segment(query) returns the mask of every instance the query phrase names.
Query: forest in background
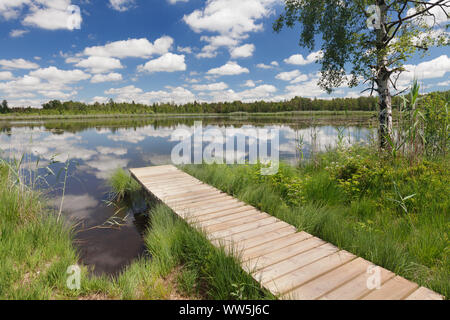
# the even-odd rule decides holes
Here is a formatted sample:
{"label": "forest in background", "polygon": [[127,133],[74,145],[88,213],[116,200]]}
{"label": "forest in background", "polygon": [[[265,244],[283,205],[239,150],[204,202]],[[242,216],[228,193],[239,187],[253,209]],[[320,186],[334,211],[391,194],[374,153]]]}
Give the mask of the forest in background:
{"label": "forest in background", "polygon": [[[147,105],[133,102],[129,103],[122,102],[118,103],[111,99],[106,103],[100,103],[88,104],[81,102],[70,101],[62,102],[58,100],[53,100],[43,104],[41,109],[29,107],[25,108],[9,108],[5,99],[0,108],[0,113],[6,114],[25,115],[54,115],[107,114],[153,114],[214,113],[223,114],[237,112],[260,113],[297,111],[378,111],[378,97],[371,97],[345,98],[323,99],[313,99],[300,97],[296,97],[288,101],[273,102],[265,101],[258,101],[246,103],[240,101],[228,102],[215,102],[211,103],[201,102],[195,102],[183,104],[165,103],[155,103],[151,105]],[[426,96],[442,97],[445,101],[450,101],[450,90],[445,91],[428,93]],[[401,96],[396,96],[393,100],[394,107],[400,105],[402,101]]]}

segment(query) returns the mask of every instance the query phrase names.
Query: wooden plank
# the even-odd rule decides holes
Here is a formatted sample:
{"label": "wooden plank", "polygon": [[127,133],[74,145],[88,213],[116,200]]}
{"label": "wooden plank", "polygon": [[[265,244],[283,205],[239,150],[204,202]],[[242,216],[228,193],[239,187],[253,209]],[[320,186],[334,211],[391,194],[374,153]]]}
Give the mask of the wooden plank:
{"label": "wooden plank", "polygon": [[[166,183],[164,187],[161,187],[161,184],[164,184],[164,182],[157,183],[153,185],[154,184],[148,183],[144,183],[143,185],[150,190],[151,190],[152,193],[157,192],[165,192],[163,193],[175,192],[178,190],[185,191],[185,188],[189,187],[192,188],[196,186],[203,186],[201,185],[208,186],[198,181],[192,181],[184,179],[180,179],[173,183]],[[209,188],[210,190],[214,190],[210,187]]]}
{"label": "wooden plank", "polygon": [[443,300],[444,298],[443,296],[438,294],[431,290],[424,287],[420,287],[412,293],[412,294],[405,298],[405,300]]}
{"label": "wooden plank", "polygon": [[[213,226],[218,224],[222,224],[228,222],[232,223],[234,221],[243,219],[247,217],[252,217],[256,215],[262,214],[267,216],[271,216],[270,215],[258,211],[252,208],[248,208],[244,206],[244,207],[237,208],[238,212],[228,212],[224,214],[220,215],[223,211],[216,213],[202,216],[197,218],[204,218],[196,220],[204,227],[209,226]],[[211,215],[216,215],[212,217]],[[230,209],[233,210],[235,209]]]}
{"label": "wooden plank", "polygon": [[182,209],[174,210],[178,215],[185,217],[183,218],[190,221],[194,221],[193,218],[202,217],[200,216],[212,213],[218,213],[224,210],[241,207],[243,206],[242,204],[237,202],[235,203],[230,203],[228,202],[224,204],[219,204],[215,207],[205,208],[198,208]]}
{"label": "wooden plank", "polygon": [[284,295],[284,298],[288,298],[288,293],[307,282],[328,272],[352,260],[356,257],[348,252],[342,250],[333,254],[332,254],[285,275],[269,282],[265,283],[265,287],[270,290],[274,294]]}
{"label": "wooden plank", "polygon": [[323,245],[304,252],[285,260],[267,267],[257,272],[252,274],[255,279],[264,285],[278,278],[286,275],[305,266],[321,259],[339,251],[339,249],[328,243]]}
{"label": "wooden plank", "polygon": [[153,182],[169,182],[173,179],[186,178],[196,179],[195,178],[188,176],[182,172],[180,171],[174,171],[170,173],[164,173],[153,175],[144,176],[140,175],[139,176],[140,181],[144,183]]}
{"label": "wooden plank", "polygon": [[220,191],[215,189],[208,188],[208,186],[204,186],[201,185],[197,186],[186,186],[181,190],[170,191],[171,194],[167,194],[168,192],[166,191],[160,191],[158,192],[163,198],[164,196],[165,201],[176,200],[182,198],[189,198],[200,197],[204,194],[211,193],[224,193]]}
{"label": "wooden plank", "polygon": [[216,190],[212,189],[208,190],[195,190],[195,189],[191,191],[190,190],[186,191],[186,189],[182,191],[182,192],[175,195],[170,196],[166,196],[164,197],[164,201],[176,200],[191,199],[200,198],[209,193],[222,194],[223,194],[223,192]]}
{"label": "wooden plank", "polygon": [[159,171],[153,170],[149,170],[141,171],[141,172],[136,169],[131,169],[130,172],[132,176],[137,178],[138,179],[147,179],[153,177],[157,177],[162,175],[182,172],[179,170],[157,170]]}
{"label": "wooden plank", "polygon": [[140,177],[155,174],[167,173],[171,172],[176,171],[180,172],[181,171],[177,168],[171,165],[165,165],[163,166],[156,166],[140,168],[136,168],[130,169],[130,172],[135,175],[139,175]]}
{"label": "wooden plank", "polygon": [[270,242],[288,235],[295,234],[296,230],[291,227],[287,227],[269,232],[259,235],[250,239],[244,240],[237,242],[232,239],[218,239],[212,240],[212,243],[218,247],[222,247],[229,253],[238,256],[242,253],[243,250],[249,249]]}
{"label": "wooden plank", "polygon": [[142,184],[147,188],[149,188],[153,194],[155,192],[160,192],[167,193],[174,192],[177,190],[182,190],[188,187],[192,188],[195,187],[204,186],[209,188],[207,189],[212,189],[212,187],[206,185],[198,181],[188,181],[188,183],[177,183],[172,185],[168,184],[163,187],[160,182],[159,184],[158,182],[157,186],[150,184]]}
{"label": "wooden plank", "polygon": [[221,193],[223,194],[219,194],[220,198],[216,200],[214,199],[200,199],[196,201],[188,203],[183,203],[177,204],[177,201],[167,202],[167,204],[174,208],[181,208],[185,209],[196,208],[202,208],[208,205],[215,204],[213,203],[227,202],[231,202],[235,203],[239,202],[243,204],[245,204],[225,193]]}
{"label": "wooden plank", "polygon": [[326,243],[322,240],[316,237],[312,237],[299,243],[296,243],[280,249],[273,251],[262,256],[257,257],[249,260],[245,262],[243,266],[246,271],[250,272],[255,272],[259,270],[267,267],[271,265],[288,259],[301,253],[309,250],[324,244]]}
{"label": "wooden plank", "polygon": [[152,192],[152,194],[156,195],[163,198],[164,197],[177,195],[183,193],[181,192],[198,191],[213,191],[215,190],[206,185],[198,184],[200,185],[190,185],[183,188],[179,188],[171,190],[155,191]]}
{"label": "wooden plank", "polygon": [[243,206],[242,203],[236,202],[225,201],[225,202],[216,203],[216,205],[206,204],[203,207],[187,208],[178,207],[180,208],[174,208],[170,207],[177,213],[184,216],[187,219],[191,219],[192,222],[192,218],[204,214],[219,212],[225,209],[229,209]]}
{"label": "wooden plank", "polygon": [[228,202],[225,204],[218,203],[216,207],[204,208],[184,208],[186,209],[180,208],[175,210],[177,214],[183,214],[184,217],[189,219],[200,217],[204,215],[215,213],[220,213],[221,211],[238,208],[243,207],[249,207],[239,202]]}
{"label": "wooden plank", "polygon": [[235,227],[237,227],[251,223],[264,219],[272,217],[270,215],[263,213],[259,213],[255,211],[249,211],[247,215],[241,216],[243,215],[237,214],[240,218],[235,218],[231,220],[223,221],[216,221],[217,219],[204,222],[199,224],[203,229],[210,233],[229,229]]}
{"label": "wooden plank", "polygon": [[225,217],[237,214],[248,211],[256,211],[257,213],[257,210],[250,206],[246,205],[242,206],[240,206],[228,209],[221,210],[218,212],[209,213],[203,214],[205,213],[195,214],[195,213],[190,216],[189,221],[201,222],[208,221],[213,220],[211,221],[216,221],[216,219],[224,218],[225,220]]}
{"label": "wooden plank", "polygon": [[138,178],[139,176],[140,181],[148,181],[164,179],[169,179],[170,177],[177,176],[185,176],[183,172],[179,170],[175,170],[177,171],[156,172],[143,174],[137,174]]}
{"label": "wooden plank", "polygon": [[264,227],[269,225],[272,226],[279,221],[279,220],[271,216],[266,217],[249,223],[242,224],[237,226],[227,228],[223,230],[213,232],[209,232],[209,228],[206,228],[208,235],[213,238],[222,238],[230,236],[234,236],[252,231],[253,232],[260,232],[260,228]]}
{"label": "wooden plank", "polygon": [[149,179],[142,179],[140,180],[142,184],[152,186],[155,190],[160,189],[164,189],[169,188],[175,185],[180,185],[181,181],[186,181],[186,183],[203,183],[203,182],[195,178],[181,173],[177,173],[177,174],[166,179],[165,178],[155,179],[147,178]]}
{"label": "wooden plank", "polygon": [[[179,194],[183,192],[195,190],[199,190],[208,191],[212,189],[210,189],[201,185],[196,185],[198,186],[190,186],[183,189],[166,190],[162,191],[157,191],[153,190],[151,193],[156,197],[160,199],[162,199],[168,196],[171,196]],[[145,190],[151,190],[151,188],[149,189],[148,187],[144,186]]]}
{"label": "wooden plank", "polygon": [[367,261],[361,258],[357,258],[332,271],[329,272],[299,287],[288,294],[288,298],[296,300],[314,300],[358,276],[364,273],[366,273],[368,268],[371,264]]}
{"label": "wooden plank", "polygon": [[195,199],[190,198],[184,199],[184,198],[169,200],[163,200],[170,205],[175,206],[184,205],[182,206],[187,206],[191,204],[203,202],[213,200],[220,200],[226,198],[232,199],[234,198],[230,198],[227,194],[221,193],[215,193],[211,192],[210,194],[209,192],[202,195],[204,196],[200,198],[193,198]]}
{"label": "wooden plank", "polygon": [[182,183],[186,183],[184,184],[191,183],[199,182],[201,183],[202,182],[194,178],[181,174],[177,174],[176,176],[172,176],[167,178],[153,179],[141,179],[142,184],[146,185],[147,186],[151,186],[155,188],[155,190],[163,188],[167,188],[172,185],[179,185]]}
{"label": "wooden plank", "polygon": [[385,283],[378,289],[373,290],[368,294],[361,299],[363,300],[401,300],[407,297],[413,293],[418,287],[418,285],[399,276],[395,276],[395,277],[389,280]]}
{"label": "wooden plank", "polygon": [[262,227],[255,229],[239,233],[226,236],[222,237],[209,237],[209,239],[222,239],[231,240],[235,242],[238,241],[248,240],[262,235],[267,232],[275,231],[286,227],[290,227],[294,229],[296,229],[286,223],[281,221],[279,221],[268,225],[266,225]]}
{"label": "wooden plank", "polygon": [[[371,273],[364,273],[326,294],[319,298],[321,300],[357,300],[371,292],[371,291],[376,289],[369,288],[368,283],[369,277],[374,275]],[[380,285],[381,285],[395,276],[395,274],[383,268],[379,267]]]}
{"label": "wooden plank", "polygon": [[218,208],[220,211],[220,205],[224,205],[239,204],[243,206],[245,204],[237,200],[228,196],[223,196],[219,199],[205,200],[185,205],[183,204],[168,204],[169,206],[175,210],[180,210],[178,209],[186,210],[191,210],[189,209],[198,210],[213,208]]}
{"label": "wooden plank", "polygon": [[217,211],[221,210],[224,206],[230,206],[236,204],[243,206],[244,204],[235,199],[225,198],[221,198],[223,199],[212,201],[213,200],[206,201],[184,206],[185,205],[174,205],[168,204],[170,208],[177,211],[188,212],[196,212],[205,211],[209,209]]}
{"label": "wooden plank", "polygon": [[264,244],[248,249],[244,251],[242,257],[243,261],[247,261],[247,260],[259,257],[263,255],[271,252],[288,246],[303,241],[312,237],[313,236],[303,231],[301,232],[288,235],[279,239],[274,240],[269,243]]}
{"label": "wooden plank", "polygon": [[209,198],[211,198],[215,196],[224,195],[224,193],[220,193],[218,192],[205,190],[203,194],[198,194],[195,196],[192,195],[188,196],[183,196],[182,194],[176,195],[171,196],[176,198],[169,199],[168,200],[166,196],[162,196],[161,199],[166,203],[180,203],[194,201],[198,201],[202,199]]}

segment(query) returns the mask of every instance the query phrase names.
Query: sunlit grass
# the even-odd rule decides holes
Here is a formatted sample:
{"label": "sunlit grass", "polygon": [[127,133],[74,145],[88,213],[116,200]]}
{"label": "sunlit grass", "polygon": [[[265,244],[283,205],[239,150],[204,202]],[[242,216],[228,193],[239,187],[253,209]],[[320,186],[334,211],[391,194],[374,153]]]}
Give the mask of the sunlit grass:
{"label": "sunlit grass", "polygon": [[[282,164],[278,175],[265,177],[260,175],[258,166],[220,165],[190,165],[182,167],[186,172],[248,203],[293,225],[299,229],[310,233],[436,291],[448,297],[450,293],[449,226],[450,201],[448,197],[450,181],[448,162],[443,159],[427,160],[410,167],[407,159],[385,160],[377,153],[367,148],[354,147],[340,152],[335,150],[319,155],[317,162],[297,167]],[[402,194],[407,213],[400,204],[398,192]],[[407,195],[415,195],[405,200]]]}
{"label": "sunlit grass", "polygon": [[114,199],[119,201],[124,199],[128,194],[128,196],[135,192],[140,191],[141,187],[137,181],[131,178],[129,173],[123,169],[119,168],[119,169],[115,170],[111,177],[109,178],[108,183],[111,189],[114,194]]}
{"label": "sunlit grass", "polygon": [[[269,293],[262,290],[256,281],[252,279],[250,275],[243,271],[238,260],[234,257],[229,255],[222,249],[214,247],[206,237],[175,216],[169,208],[163,205],[158,205],[151,213],[151,226],[145,239],[147,247],[152,257],[152,261],[157,264],[162,275],[166,276],[179,265],[183,266],[182,273],[179,278],[180,287],[186,292],[196,292],[202,291],[205,297],[211,299],[262,299],[273,298]],[[235,296],[236,287],[240,287],[243,294],[239,297]],[[195,288],[189,288],[193,283],[197,284]]]}
{"label": "sunlit grass", "polygon": [[147,257],[143,257],[134,262],[115,278],[104,276],[92,276],[87,267],[81,265],[81,285],[79,290],[71,290],[65,285],[68,277],[67,270],[68,266],[79,264],[79,257],[76,249],[73,244],[74,231],[64,219],[58,219],[58,212],[47,206],[45,198],[43,194],[19,182],[14,166],[2,161],[0,165],[0,299],[158,299],[168,299],[174,290],[161,276],[158,265]]}
{"label": "sunlit grass", "polygon": [[46,299],[51,297],[56,293],[67,293],[65,285],[66,271],[67,267],[77,263],[77,255],[72,246],[72,230],[57,220],[57,216],[49,214],[49,210],[41,199],[41,195],[36,191],[17,184],[9,166],[0,163],[0,294],[0,298],[7,299]]}

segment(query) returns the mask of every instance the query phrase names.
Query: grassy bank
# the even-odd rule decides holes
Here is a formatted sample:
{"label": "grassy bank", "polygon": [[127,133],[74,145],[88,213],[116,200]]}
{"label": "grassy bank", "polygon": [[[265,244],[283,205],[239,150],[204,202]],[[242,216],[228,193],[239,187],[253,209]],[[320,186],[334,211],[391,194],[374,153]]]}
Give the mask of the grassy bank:
{"label": "grassy bank", "polygon": [[[241,270],[237,261],[226,256],[224,252],[213,247],[203,236],[175,217],[166,206],[155,206],[150,214],[151,220],[145,239],[149,254],[136,260],[117,277],[93,276],[87,268],[81,265],[81,281],[79,290],[70,290],[66,284],[68,276],[66,268],[79,263],[79,256],[73,244],[74,231],[62,219],[58,220],[57,213],[47,206],[44,195],[18,182],[16,172],[13,166],[0,160],[0,299],[191,299],[228,299],[265,298],[269,296],[258,288],[250,277]],[[137,192],[136,184],[122,170],[111,179],[111,187],[117,191],[118,199],[123,198],[131,192]]]}
{"label": "grassy bank", "polygon": [[68,120],[91,119],[107,119],[146,118],[150,119],[157,118],[179,118],[202,117],[247,117],[251,118],[270,117],[279,117],[283,118],[288,117],[300,117],[298,118],[313,116],[319,117],[332,116],[356,116],[367,117],[376,116],[376,111],[286,111],[284,112],[257,112],[253,113],[243,112],[219,113],[103,113],[87,114],[83,113],[73,114],[68,113],[56,114],[47,114],[38,112],[26,114],[18,113],[0,114],[0,121],[14,121],[37,120],[50,120],[61,119]]}
{"label": "grassy bank", "polygon": [[161,204],[152,213],[152,230],[146,237],[146,243],[155,263],[159,265],[163,273],[168,273],[177,268],[181,268],[181,273],[178,279],[179,287],[183,289],[183,293],[200,295],[209,299],[231,300],[238,299],[266,299],[271,298],[270,294],[261,290],[258,284],[246,273],[242,270],[238,261],[234,258],[227,255],[223,250],[215,248],[204,235],[194,230],[183,221],[175,217],[171,210]]}
{"label": "grassy bank", "polygon": [[192,165],[182,168],[187,172],[208,183],[303,230],[313,234],[340,247],[434,290],[448,297],[450,293],[450,254],[449,238],[450,186],[449,163],[446,159],[422,160],[411,164],[409,159],[399,157],[394,160],[380,155],[376,149],[353,147],[342,148],[319,155],[311,162],[295,167],[282,164],[278,173],[273,176],[260,176],[260,166]]}
{"label": "grassy bank", "polygon": [[71,244],[71,231],[53,216],[42,214],[46,209],[38,193],[20,185],[14,184],[8,166],[0,164],[0,295],[0,299],[19,299],[24,298],[35,299],[42,299],[49,298],[57,293],[70,294],[64,290],[65,273],[68,266],[76,263],[77,258]]}

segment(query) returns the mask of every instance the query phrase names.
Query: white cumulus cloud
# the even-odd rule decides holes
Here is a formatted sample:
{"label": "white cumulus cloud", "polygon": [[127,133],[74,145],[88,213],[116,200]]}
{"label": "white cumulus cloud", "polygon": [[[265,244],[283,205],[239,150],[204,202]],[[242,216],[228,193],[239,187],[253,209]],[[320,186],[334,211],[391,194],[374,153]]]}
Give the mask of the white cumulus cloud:
{"label": "white cumulus cloud", "polygon": [[214,83],[202,85],[193,85],[192,88],[197,91],[217,91],[224,90],[228,88],[228,86],[227,84],[223,82],[218,82],[220,83]]}
{"label": "white cumulus cloud", "polygon": [[29,2],[30,13],[26,15],[22,22],[23,25],[31,26],[49,30],[55,30],[64,29],[69,30],[80,29],[82,21],[81,11],[79,7],[72,4],[70,0],[33,0]]}
{"label": "white cumulus cloud", "polygon": [[91,78],[91,82],[94,83],[110,82],[115,81],[121,81],[122,79],[122,75],[118,73],[111,73],[107,74],[99,74],[95,75]]}
{"label": "white cumulus cloud", "polygon": [[69,83],[73,83],[88,79],[92,76],[82,71],[77,69],[73,70],[61,70],[53,66],[41,69],[30,72],[29,76],[34,77],[51,82],[67,84]]}
{"label": "white cumulus cloud", "polygon": [[115,101],[122,102],[126,102],[135,101],[136,103],[149,104],[162,102],[165,103],[173,102],[174,103],[186,103],[195,101],[196,99],[195,95],[190,91],[182,87],[169,88],[166,90],[151,91],[145,92],[143,90],[132,85],[126,87],[120,88],[113,88],[106,91],[105,92],[106,95],[116,95]]}
{"label": "white cumulus cloud", "polygon": [[0,80],[10,80],[14,78],[13,74],[11,72],[7,71],[5,72],[0,72]]}
{"label": "white cumulus cloud", "polygon": [[241,86],[249,87],[251,88],[256,86],[255,82],[252,80],[248,80]]}
{"label": "white cumulus cloud", "polygon": [[286,72],[282,72],[276,75],[275,79],[286,81],[290,81],[300,76],[301,74],[302,73],[298,70],[292,70],[294,71]]}
{"label": "white cumulus cloud", "polygon": [[179,55],[171,53],[167,53],[162,56],[156,59],[150,60],[146,64],[138,66],[138,72],[149,72],[151,73],[156,72],[168,72],[185,71],[187,67],[185,61],[185,55]]}
{"label": "white cumulus cloud", "polygon": [[168,36],[163,36],[152,43],[146,38],[122,40],[109,43],[103,46],[99,46],[89,47],[84,50],[84,55],[91,56],[122,58],[134,57],[139,58],[148,58],[153,55],[161,55],[167,53],[173,45],[173,39]]}
{"label": "white cumulus cloud", "polygon": [[318,60],[322,57],[322,53],[321,51],[317,51],[310,54],[306,57],[306,59],[300,54],[295,54],[284,60],[285,63],[295,65],[305,65],[313,63]]}
{"label": "white cumulus cloud", "polygon": [[103,73],[108,72],[115,69],[122,69],[123,67],[120,60],[113,58],[92,56],[88,58],[80,61],[75,66],[87,69],[93,73]]}
{"label": "white cumulus cloud", "polygon": [[0,16],[7,20],[16,18],[19,16],[20,12],[25,5],[28,5],[32,2],[29,0],[3,0],[1,1],[0,2]]}
{"label": "white cumulus cloud", "polygon": [[10,35],[9,33],[10,37],[15,38],[21,37],[25,34],[29,32],[28,30],[17,29],[11,30]]}
{"label": "white cumulus cloud", "polygon": [[213,75],[217,75],[221,76],[226,75],[237,75],[245,73],[249,73],[249,69],[240,66],[240,65],[235,62],[231,61],[229,61],[229,62],[222,66],[217,68],[210,69],[207,73]]}
{"label": "white cumulus cloud", "polygon": [[444,77],[450,70],[450,58],[446,55],[442,55],[432,60],[427,61],[414,65],[408,64],[404,65],[405,70],[400,76],[398,82],[398,86],[403,87],[409,85],[414,79],[421,80],[440,78]]}
{"label": "white cumulus cloud", "polygon": [[190,0],[169,0],[167,1],[171,4],[175,4],[179,2],[187,2]]}
{"label": "white cumulus cloud", "polygon": [[109,0],[111,8],[118,11],[123,12],[128,10],[134,6],[134,0]]}
{"label": "white cumulus cloud", "polygon": [[255,49],[255,46],[252,44],[246,44],[239,47],[234,48],[230,50],[230,54],[232,58],[245,58],[250,57],[252,56]]}
{"label": "white cumulus cloud", "polygon": [[206,32],[215,33],[223,39],[227,39],[226,42],[219,43],[215,37],[202,37],[202,40],[208,42],[197,57],[202,58],[210,58],[216,56],[218,47],[225,46],[231,49],[238,46],[241,41],[247,38],[249,33],[263,30],[263,24],[259,21],[263,18],[270,16],[273,12],[273,8],[280,0],[207,0],[204,9],[196,10],[189,14],[184,16],[183,20],[191,29],[198,33]]}
{"label": "white cumulus cloud", "polygon": [[2,59],[0,61],[0,66],[5,69],[35,69],[39,68],[39,65],[33,62],[25,60],[21,58],[19,59],[14,59],[10,60]]}

